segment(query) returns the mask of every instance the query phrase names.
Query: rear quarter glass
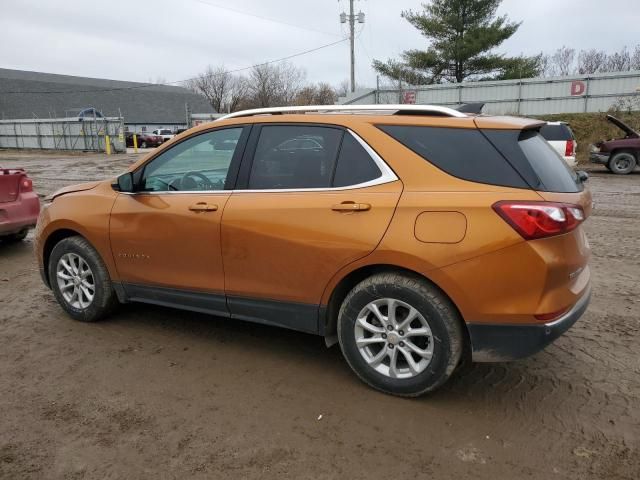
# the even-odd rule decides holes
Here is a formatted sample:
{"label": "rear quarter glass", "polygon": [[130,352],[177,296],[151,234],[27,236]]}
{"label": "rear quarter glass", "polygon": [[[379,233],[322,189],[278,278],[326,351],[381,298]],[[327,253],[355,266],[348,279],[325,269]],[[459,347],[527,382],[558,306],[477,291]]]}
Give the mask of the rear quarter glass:
{"label": "rear quarter glass", "polygon": [[525,179],[532,189],[544,192],[571,193],[583,191],[583,185],[578,179],[577,174],[571,169],[557,152],[540,134],[537,130],[496,130],[484,129],[483,133],[508,161]]}
{"label": "rear quarter glass", "polygon": [[476,129],[396,125],[377,125],[378,128],[438,168],[455,177],[474,182],[479,183],[518,188],[531,188],[522,176],[481,132]]}

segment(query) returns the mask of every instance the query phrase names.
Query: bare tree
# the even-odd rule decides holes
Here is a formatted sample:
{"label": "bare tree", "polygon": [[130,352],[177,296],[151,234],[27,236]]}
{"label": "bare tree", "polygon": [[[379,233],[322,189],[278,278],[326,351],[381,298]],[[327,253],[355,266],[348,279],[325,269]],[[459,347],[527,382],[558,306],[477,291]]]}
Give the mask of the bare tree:
{"label": "bare tree", "polygon": [[205,96],[213,108],[217,112],[230,112],[236,109],[247,92],[247,87],[246,80],[242,77],[231,74],[226,70],[224,66],[213,67],[209,66],[206,70],[195,78],[188,80],[186,86],[192,90]]}
{"label": "bare tree", "polygon": [[578,73],[583,74],[592,74],[602,72],[606,69],[608,58],[608,56],[606,52],[602,50],[591,49],[589,50],[581,50],[578,55]]}
{"label": "bare tree", "polygon": [[630,68],[633,70],[640,70],[640,45],[636,45],[636,46],[631,56],[631,61]]}
{"label": "bare tree", "polygon": [[283,63],[279,64],[270,64],[255,66],[251,71],[247,80],[248,84],[248,93],[249,97],[248,102],[254,107],[269,107],[287,105],[293,104],[302,86],[305,76],[305,74],[303,70],[289,63]]}
{"label": "bare tree", "polygon": [[619,51],[620,52],[615,52],[609,55],[607,60],[606,71],[609,72],[618,72],[629,71],[631,68],[631,56],[626,46]]}
{"label": "bare tree", "polygon": [[331,105],[335,103],[337,99],[337,95],[333,87],[327,83],[321,82],[316,85],[311,84],[304,87],[299,91],[294,102],[298,105]]}
{"label": "bare tree", "polygon": [[335,104],[337,100],[337,96],[336,92],[333,87],[329,84],[325,82],[321,82],[317,84],[317,90],[315,100],[315,104],[320,105],[330,105]]}
{"label": "bare tree", "polygon": [[575,61],[575,49],[563,46],[549,56],[546,57],[543,61],[546,67],[544,72],[545,76],[567,76],[575,72],[574,59]]}
{"label": "bare tree", "polygon": [[342,81],[335,87],[335,90],[336,94],[340,97],[345,97],[349,94],[350,90],[350,83],[349,79],[346,79]]}

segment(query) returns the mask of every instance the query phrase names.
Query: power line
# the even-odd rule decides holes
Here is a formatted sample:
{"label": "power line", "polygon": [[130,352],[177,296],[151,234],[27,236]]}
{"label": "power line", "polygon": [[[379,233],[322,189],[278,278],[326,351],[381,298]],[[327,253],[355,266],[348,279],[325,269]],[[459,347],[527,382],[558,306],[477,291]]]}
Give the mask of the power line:
{"label": "power line", "polygon": [[328,32],[310,27],[300,25],[282,20],[264,16],[256,14],[235,8],[224,6],[217,4],[211,3],[207,1],[203,0],[192,0],[195,2],[212,7],[221,9],[244,15],[250,16],[256,18],[267,21],[281,24],[300,29],[305,30],[312,31],[326,35],[333,36],[340,36],[336,33]]}
{"label": "power line", "polygon": [[[196,77],[191,77],[186,79],[169,82],[157,83],[150,83],[137,85],[126,87],[121,87],[102,89],[78,90],[41,91],[16,91],[2,92],[3,95],[8,94],[59,94],[82,93],[94,93],[105,92],[140,89],[161,86],[168,86],[186,82],[198,78]],[[219,73],[221,74],[236,73],[267,65],[284,61],[311,53],[339,44],[348,40],[348,38],[342,38],[342,39],[310,49],[287,56],[240,68]]]}

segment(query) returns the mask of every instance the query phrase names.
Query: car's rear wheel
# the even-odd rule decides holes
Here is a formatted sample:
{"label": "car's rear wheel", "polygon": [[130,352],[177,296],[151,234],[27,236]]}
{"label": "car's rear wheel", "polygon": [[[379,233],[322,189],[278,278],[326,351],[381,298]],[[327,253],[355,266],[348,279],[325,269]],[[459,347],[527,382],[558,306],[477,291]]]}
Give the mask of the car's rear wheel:
{"label": "car's rear wheel", "polygon": [[616,174],[628,174],[632,172],[636,166],[637,163],[636,158],[632,153],[628,152],[620,152],[612,156],[608,163],[609,170]]}
{"label": "car's rear wheel", "polygon": [[53,249],[49,258],[48,270],[51,287],[57,300],[64,310],[74,319],[87,322],[97,321],[112,311],[117,301],[107,269],[96,250],[83,237],[75,236],[61,240]]}
{"label": "car's rear wheel", "polygon": [[455,307],[445,295],[424,279],[403,274],[385,273],[369,277],[356,286],[346,297],[339,312],[338,323],[338,336],[343,355],[354,372],[367,384],[386,393],[403,396],[417,396],[436,389],[448,379],[460,361],[463,345],[463,338],[461,320]]}
{"label": "car's rear wheel", "polygon": [[143,141],[140,146],[142,148],[147,148],[147,143],[144,141]]}

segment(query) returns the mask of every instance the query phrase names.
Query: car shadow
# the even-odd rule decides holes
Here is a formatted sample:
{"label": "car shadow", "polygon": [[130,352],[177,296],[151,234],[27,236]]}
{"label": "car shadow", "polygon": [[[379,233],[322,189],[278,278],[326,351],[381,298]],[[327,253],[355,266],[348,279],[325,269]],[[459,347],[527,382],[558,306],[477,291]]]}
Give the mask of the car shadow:
{"label": "car shadow", "polygon": [[[322,337],[281,328],[221,317],[144,304],[128,304],[121,306],[116,313],[102,324],[108,328],[109,324],[136,329],[142,328],[147,334],[158,333],[163,337],[170,335],[180,335],[187,343],[197,340],[212,344],[223,343],[227,347],[237,347],[239,351],[251,352],[257,366],[265,358],[290,365],[301,365],[309,375],[316,375],[320,372],[329,375],[332,379],[353,388],[361,387],[360,394],[381,395],[360,382],[344,360],[338,345],[328,349]],[[483,403],[491,408],[492,398],[499,396],[505,401],[510,398],[521,403],[523,394],[539,389],[546,392],[558,389],[558,382],[553,373],[553,354],[542,352],[532,358],[510,363],[484,364],[473,364],[464,361],[446,384],[436,391],[414,400],[446,404],[452,402],[465,404],[470,400],[483,399]],[[334,385],[331,389],[340,389],[340,385]]]}

